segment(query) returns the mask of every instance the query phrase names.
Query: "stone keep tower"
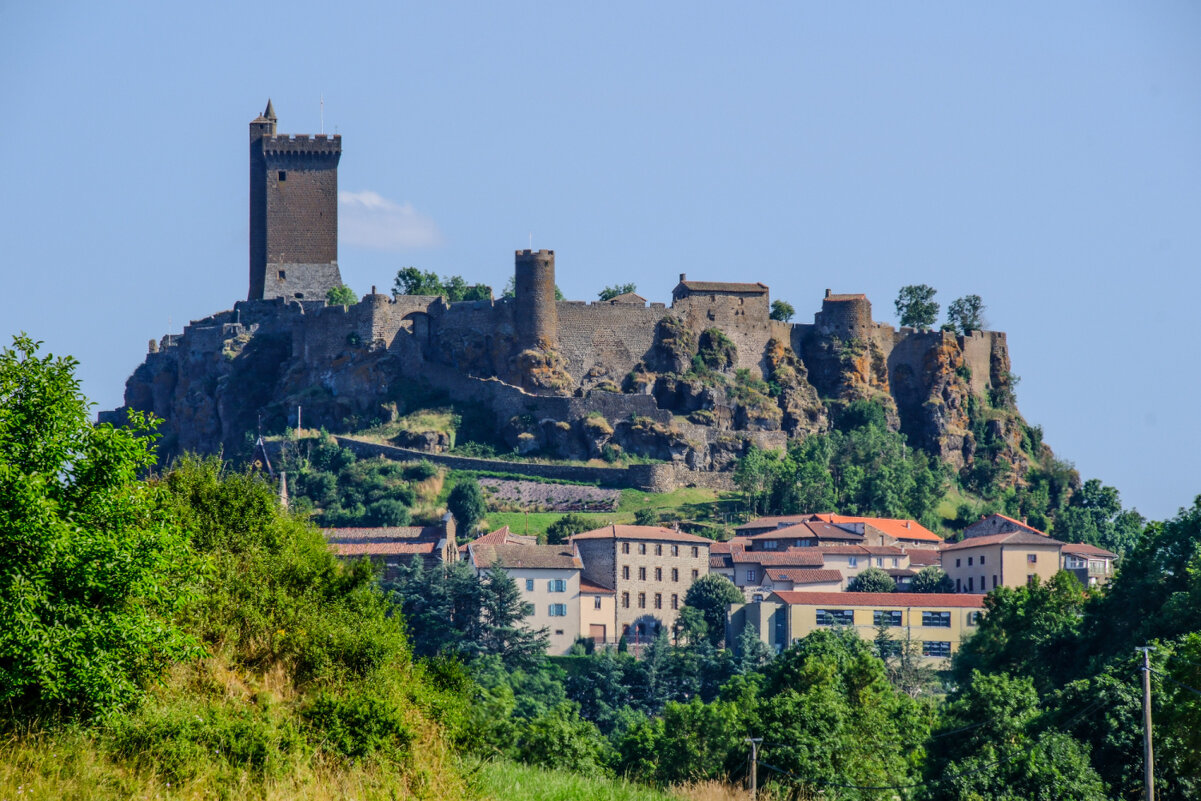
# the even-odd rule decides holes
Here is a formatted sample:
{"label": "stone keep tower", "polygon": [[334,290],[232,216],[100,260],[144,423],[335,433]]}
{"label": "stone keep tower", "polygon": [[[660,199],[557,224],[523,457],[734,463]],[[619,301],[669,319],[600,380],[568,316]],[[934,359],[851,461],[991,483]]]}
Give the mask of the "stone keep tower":
{"label": "stone keep tower", "polygon": [[327,290],[342,284],[337,262],[337,168],[341,153],[341,136],[279,135],[276,131],[277,119],[270,99],[263,114],[250,123],[250,212],[249,299],[324,300]]}
{"label": "stone keep tower", "polygon": [[515,326],[521,349],[557,350],[559,325],[556,303],[555,284],[555,258],[553,250],[517,250],[515,257]]}

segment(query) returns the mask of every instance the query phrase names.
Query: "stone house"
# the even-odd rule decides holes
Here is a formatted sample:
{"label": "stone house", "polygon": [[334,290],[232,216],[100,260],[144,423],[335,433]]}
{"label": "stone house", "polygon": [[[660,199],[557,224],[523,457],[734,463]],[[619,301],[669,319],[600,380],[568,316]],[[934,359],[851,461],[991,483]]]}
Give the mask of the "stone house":
{"label": "stone house", "polygon": [[[591,585],[614,592],[615,602],[611,630],[605,621],[607,636],[625,637],[634,643],[646,642],[662,631],[670,632],[691,582],[709,573],[711,540],[658,526],[611,525],[575,535],[570,539],[583,561],[583,578]],[[598,619],[593,625],[602,625]]]}
{"label": "stone house", "polygon": [[368,557],[380,570],[383,580],[395,579],[399,567],[410,565],[414,559],[421,558],[427,570],[458,559],[455,522],[452,515],[445,514],[438,525],[428,526],[361,527],[328,528],[322,530],[327,542],[338,558],[350,561]]}
{"label": "stone house", "polygon": [[875,640],[881,626],[886,627],[893,642],[901,642],[908,638],[920,643],[922,655],[931,666],[945,667],[963,639],[975,631],[983,606],[983,596],[954,594],[809,592],[772,592],[764,601],[732,607],[728,618],[727,641],[736,643],[744,627],[750,626],[772,650],[778,652],[815,631],[826,627],[849,627],[865,640]]}
{"label": "stone house", "polygon": [[1036,576],[1043,582],[1050,580],[1060,569],[1062,543],[1040,532],[1036,533],[1019,528],[1008,532],[979,534],[942,548],[942,568],[955,583],[956,592],[983,594],[999,586],[1016,588],[1031,582]]}

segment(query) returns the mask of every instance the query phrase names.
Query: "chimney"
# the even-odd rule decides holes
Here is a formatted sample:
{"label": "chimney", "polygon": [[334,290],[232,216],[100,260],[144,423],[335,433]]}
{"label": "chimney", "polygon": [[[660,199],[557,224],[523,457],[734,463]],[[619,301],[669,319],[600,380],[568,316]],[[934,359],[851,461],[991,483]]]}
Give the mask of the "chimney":
{"label": "chimney", "polygon": [[686,274],[684,273],[680,273],[679,276],[679,282],[682,283],[686,281]]}
{"label": "chimney", "polygon": [[372,285],[371,292],[372,296],[373,295],[377,294],[376,289],[376,285]]}
{"label": "chimney", "polygon": [[907,529],[911,529],[911,525],[912,521],[906,520],[905,524],[905,528]]}
{"label": "chimney", "polygon": [[826,290],[825,288],[825,293],[824,297],[828,297],[832,294],[832,290],[828,288]]}

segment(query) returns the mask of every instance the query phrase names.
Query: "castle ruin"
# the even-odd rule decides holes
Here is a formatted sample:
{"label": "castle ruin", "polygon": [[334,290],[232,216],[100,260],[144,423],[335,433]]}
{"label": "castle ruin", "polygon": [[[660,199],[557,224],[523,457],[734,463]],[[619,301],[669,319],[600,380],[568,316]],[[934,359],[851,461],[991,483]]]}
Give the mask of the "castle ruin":
{"label": "castle ruin", "polygon": [[[630,294],[595,302],[556,300],[554,250],[518,250],[515,255],[515,297],[451,303],[439,296],[392,296],[373,291],[352,307],[329,306],[324,294],[342,283],[337,264],[337,169],[341,137],[279,135],[271,104],[250,126],[250,274],[248,299],[152,343],[147,358],[126,383],[125,407],[153,413],[164,420],[165,451],[236,452],[260,420],[267,429],[282,430],[302,404],[306,426],[344,432],[405,413],[406,390],[418,383],[457,403],[487,408],[507,448],[576,460],[631,452],[698,472],[725,471],[749,446],[774,447],[829,427],[839,408],[858,399],[878,400],[892,425],[908,434],[911,442],[960,467],[971,460],[974,446],[967,418],[969,396],[984,400],[1010,382],[1005,333],[976,331],[966,335],[895,328],[875,321],[865,295],[826,293],[812,324],[771,320],[769,287],[756,283],[693,280],[681,273],[667,306]],[[101,419],[121,420],[124,414],[106,413]]]}

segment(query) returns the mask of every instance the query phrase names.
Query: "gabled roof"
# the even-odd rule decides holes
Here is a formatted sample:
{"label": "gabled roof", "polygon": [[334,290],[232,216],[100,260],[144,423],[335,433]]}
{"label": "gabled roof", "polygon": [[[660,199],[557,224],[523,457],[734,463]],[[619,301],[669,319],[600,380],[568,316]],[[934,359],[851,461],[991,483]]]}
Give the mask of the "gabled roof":
{"label": "gabled roof", "polygon": [[726,554],[746,549],[750,541],[750,537],[735,536],[729,540],[722,542],[712,542],[710,550],[711,555],[720,554]]}
{"label": "gabled roof", "polygon": [[828,294],[822,299],[826,301],[837,302],[846,302],[860,300],[866,300],[866,295],[862,293],[854,293],[850,294]]}
{"label": "gabled roof", "polygon": [[861,534],[855,533],[823,521],[808,521],[777,528],[748,536],[747,539],[755,541],[778,539],[815,539],[822,540],[861,541],[865,537]]}
{"label": "gabled roof", "polygon": [[581,594],[615,594],[615,590],[587,580],[581,577],[579,584]]}
{"label": "gabled roof", "polygon": [[881,556],[900,557],[910,553],[895,546],[874,546],[849,544],[847,545],[821,545],[813,550],[834,555],[871,556]]}
{"label": "gabled roof", "polygon": [[709,559],[710,569],[720,569],[732,567],[733,562],[730,553],[711,554]]}
{"label": "gabled roof", "polygon": [[823,566],[823,557],[821,551],[817,548],[803,548],[777,552],[771,551],[737,552],[730,555],[733,564],[755,564],[765,566],[790,566],[819,568]]}
{"label": "gabled roof", "polygon": [[785,516],[764,516],[735,527],[736,531],[748,530],[771,529],[779,528],[782,525],[792,525],[806,521],[811,516],[807,515],[789,515]]}
{"label": "gabled roof", "polygon": [[478,544],[474,541],[469,548],[474,568],[486,569],[498,564],[503,568],[514,569],[582,569],[582,562],[575,555],[573,546],[567,545]]}
{"label": "gabled roof", "polygon": [[436,547],[435,541],[392,541],[331,543],[331,548],[337,557],[370,557],[394,555],[420,555],[433,554]]}
{"label": "gabled roof", "polygon": [[1026,523],[1000,513],[992,513],[968,525],[963,532],[964,539],[973,538],[972,529],[984,528],[989,521],[1001,521],[1008,530],[1021,530],[1041,536],[1049,536],[1044,532]]}
{"label": "gabled roof", "polygon": [[576,534],[571,537],[570,541],[585,540],[636,540],[684,543],[709,546],[713,545],[713,540],[658,526],[646,526],[611,524],[606,527]]}
{"label": "gabled roof", "polygon": [[845,523],[863,523],[871,526],[894,538],[939,543],[943,540],[916,521],[909,519],[854,516],[841,515],[834,513],[815,514],[818,519],[834,524]]}
{"label": "gabled roof", "polygon": [[1017,531],[1004,533],[980,536],[965,539],[959,542],[943,546],[942,552],[959,551],[979,547],[983,547],[995,545],[1022,546],[1054,546],[1059,547],[1065,544],[1046,535],[1034,534],[1024,531]]}
{"label": "gabled roof", "polygon": [[766,576],[773,581],[790,581],[796,584],[813,584],[820,583],[841,582],[843,577],[840,571],[832,569],[815,569],[792,567],[770,567],[765,569]]}
{"label": "gabled roof", "polygon": [[635,293],[629,292],[617,295],[605,301],[612,304],[640,304],[645,305],[647,299]]}
{"label": "gabled roof", "polygon": [[884,593],[776,591],[771,594],[787,604],[838,607],[890,606],[936,608],[943,607],[979,609],[983,607],[985,595],[975,594],[937,593]]}
{"label": "gabled roof", "polygon": [[321,530],[329,543],[374,542],[427,539],[435,541],[444,537],[444,532],[441,526],[391,526],[387,527],[360,527],[326,528]]}
{"label": "gabled roof", "polygon": [[1117,554],[1090,544],[1080,543],[1068,543],[1063,545],[1062,550],[1063,553],[1077,556],[1091,556],[1112,559],[1118,558]]}
{"label": "gabled roof", "polygon": [[677,284],[677,289],[681,287],[693,292],[724,292],[761,294],[766,292],[770,289],[760,282],[752,283],[721,282],[695,281],[685,280]]}

